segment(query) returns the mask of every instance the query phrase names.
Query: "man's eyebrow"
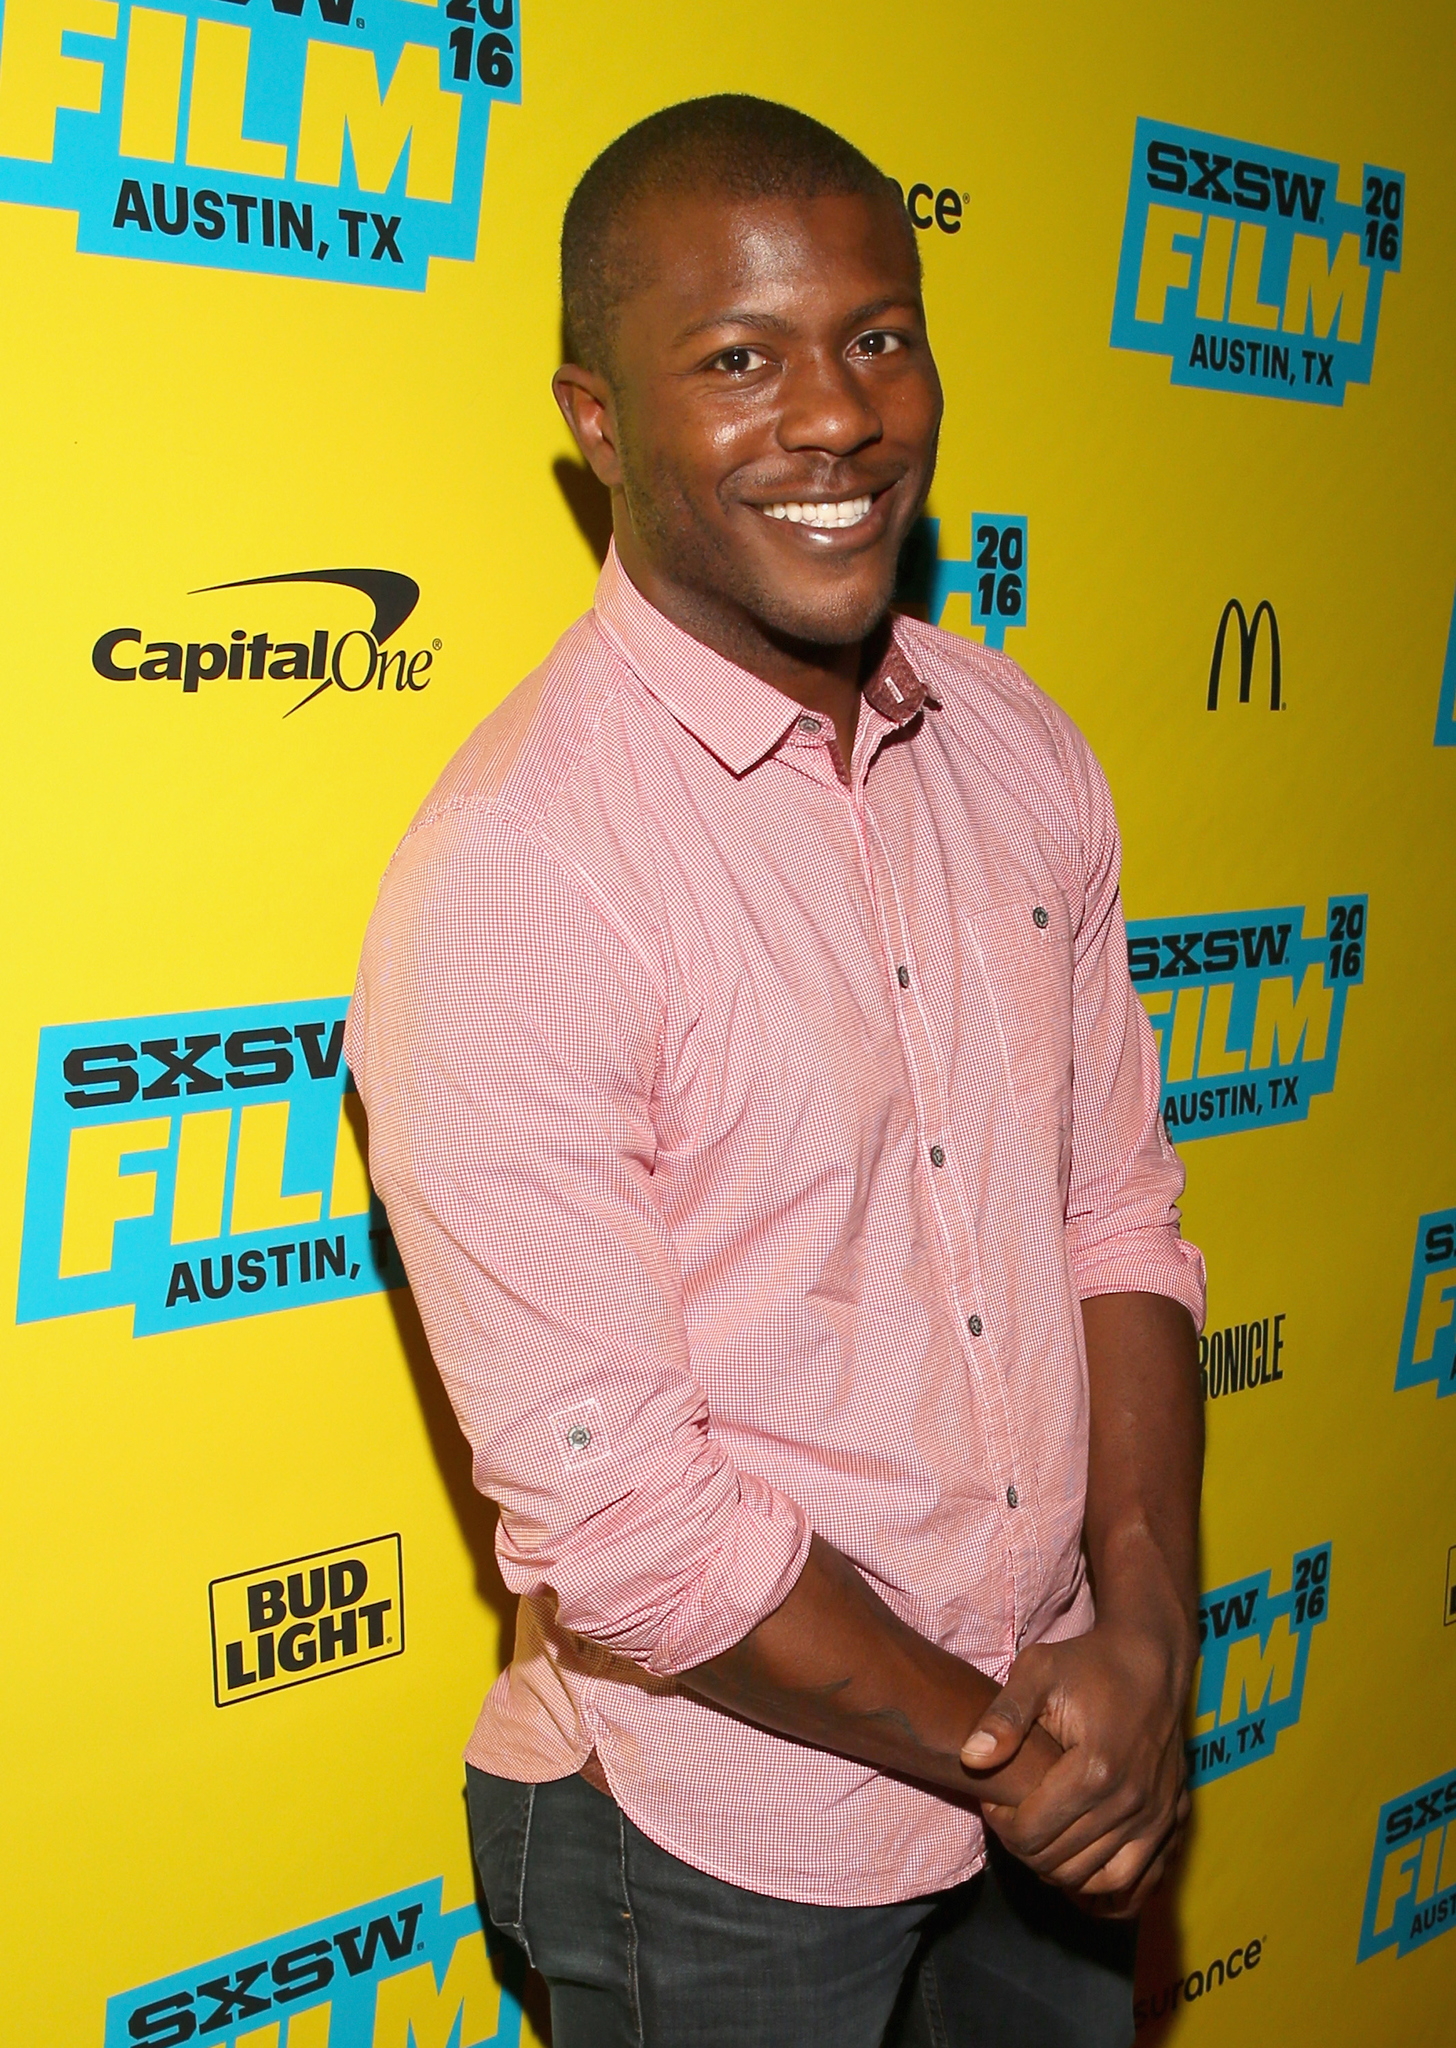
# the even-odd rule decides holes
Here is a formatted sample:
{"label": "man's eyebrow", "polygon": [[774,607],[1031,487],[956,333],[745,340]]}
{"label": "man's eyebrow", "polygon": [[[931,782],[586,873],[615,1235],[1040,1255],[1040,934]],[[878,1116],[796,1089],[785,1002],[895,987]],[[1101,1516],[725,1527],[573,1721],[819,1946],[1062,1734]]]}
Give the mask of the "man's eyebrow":
{"label": "man's eyebrow", "polygon": [[[674,340],[680,344],[718,328],[736,326],[783,335],[793,331],[793,323],[778,315],[750,307],[733,307],[716,311],[680,330]],[[891,308],[910,307],[920,310],[918,298],[904,293],[889,293],[855,308],[846,317],[844,325],[852,329],[866,326]]]}
{"label": "man's eyebrow", "polygon": [[854,309],[847,318],[846,325],[852,328],[866,327],[884,313],[896,308],[911,307],[919,314],[922,310],[918,294],[912,295],[889,293]]}
{"label": "man's eyebrow", "polygon": [[723,326],[737,326],[783,334],[792,332],[792,323],[777,315],[748,307],[735,307],[716,311],[680,330],[675,339],[679,342],[684,342]]}

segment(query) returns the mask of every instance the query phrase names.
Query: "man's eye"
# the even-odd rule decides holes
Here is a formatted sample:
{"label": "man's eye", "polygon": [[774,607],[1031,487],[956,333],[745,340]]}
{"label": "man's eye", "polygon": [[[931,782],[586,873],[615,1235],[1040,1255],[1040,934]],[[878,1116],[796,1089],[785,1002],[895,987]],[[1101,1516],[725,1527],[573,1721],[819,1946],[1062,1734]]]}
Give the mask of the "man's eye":
{"label": "man's eye", "polygon": [[881,356],[903,348],[904,342],[900,336],[884,330],[873,330],[856,338],[852,346],[856,352],[873,357]]}
{"label": "man's eye", "polygon": [[715,358],[711,366],[724,371],[731,376],[742,376],[761,366],[766,359],[761,351],[745,346],[740,346],[725,351]]}

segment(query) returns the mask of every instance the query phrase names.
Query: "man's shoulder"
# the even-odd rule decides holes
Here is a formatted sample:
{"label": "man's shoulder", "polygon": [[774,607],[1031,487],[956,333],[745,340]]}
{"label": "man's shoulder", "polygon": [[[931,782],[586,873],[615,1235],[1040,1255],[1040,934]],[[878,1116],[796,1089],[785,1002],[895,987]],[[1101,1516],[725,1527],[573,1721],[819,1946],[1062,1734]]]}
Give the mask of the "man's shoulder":
{"label": "man's shoulder", "polygon": [[907,617],[897,627],[902,646],[939,705],[937,729],[974,760],[980,773],[997,785],[1008,803],[1047,835],[1071,874],[1086,876],[1117,855],[1115,815],[1105,776],[1092,748],[1072,718],[1007,655],[957,635]]}
{"label": "man's shoulder", "polygon": [[908,616],[897,620],[897,638],[942,709],[950,713],[953,727],[970,746],[987,745],[1016,754],[1029,766],[1040,759],[1064,775],[1071,760],[1087,752],[1087,744],[1073,720],[1011,657],[962,636]]}
{"label": "man's shoulder", "polygon": [[416,813],[385,871],[378,915],[419,919],[432,902],[502,908],[526,903],[548,921],[567,895],[615,931],[645,960],[655,957],[649,942],[658,902],[650,834],[645,830],[636,768],[649,732],[628,669],[591,612],[573,623],[541,665],[510,693],[459,748]]}
{"label": "man's shoulder", "polygon": [[546,817],[562,791],[591,755],[592,745],[620,690],[620,675],[590,612],[572,624],[548,655],[471,733],[444,769],[412,820],[407,840],[454,816],[528,831]]}

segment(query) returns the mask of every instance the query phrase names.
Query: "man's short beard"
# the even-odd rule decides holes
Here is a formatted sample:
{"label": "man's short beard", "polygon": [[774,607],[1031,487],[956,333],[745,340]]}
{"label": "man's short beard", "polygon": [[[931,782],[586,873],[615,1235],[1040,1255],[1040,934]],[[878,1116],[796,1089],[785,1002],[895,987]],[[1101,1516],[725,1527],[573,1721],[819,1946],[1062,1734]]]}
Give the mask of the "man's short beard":
{"label": "man's short beard", "polygon": [[679,587],[697,594],[717,609],[726,601],[748,616],[768,637],[810,647],[843,647],[863,641],[886,617],[893,594],[893,578],[871,604],[852,606],[848,600],[838,616],[819,608],[801,610],[782,594],[763,587],[735,554],[704,526],[692,501],[668,466],[652,471],[639,464],[626,432],[618,443],[624,490],[633,526],[652,561]]}

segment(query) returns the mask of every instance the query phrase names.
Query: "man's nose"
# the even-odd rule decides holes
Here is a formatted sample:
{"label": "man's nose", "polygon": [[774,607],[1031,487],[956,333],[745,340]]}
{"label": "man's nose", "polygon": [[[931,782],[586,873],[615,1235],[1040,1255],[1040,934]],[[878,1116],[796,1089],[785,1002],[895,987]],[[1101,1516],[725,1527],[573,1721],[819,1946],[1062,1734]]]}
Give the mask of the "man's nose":
{"label": "man's nose", "polygon": [[779,444],[790,451],[820,451],[841,458],[882,437],[881,416],[851,366],[830,352],[806,356],[793,366],[784,385],[778,432]]}

